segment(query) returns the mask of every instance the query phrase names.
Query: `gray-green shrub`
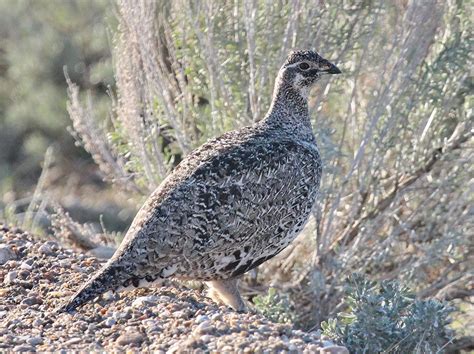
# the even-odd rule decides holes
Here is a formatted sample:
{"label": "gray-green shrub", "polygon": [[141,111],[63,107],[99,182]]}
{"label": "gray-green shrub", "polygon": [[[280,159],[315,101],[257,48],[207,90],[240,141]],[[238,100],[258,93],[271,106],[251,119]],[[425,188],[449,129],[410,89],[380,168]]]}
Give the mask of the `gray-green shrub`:
{"label": "gray-green shrub", "polygon": [[445,303],[434,300],[417,300],[415,294],[395,281],[383,281],[377,284],[360,276],[353,276],[348,282],[344,303],[347,308],[334,318],[322,323],[323,333],[331,338],[344,345],[353,353],[433,353],[441,351],[450,341],[452,336],[452,331],[447,327],[450,322],[449,316],[454,309]]}

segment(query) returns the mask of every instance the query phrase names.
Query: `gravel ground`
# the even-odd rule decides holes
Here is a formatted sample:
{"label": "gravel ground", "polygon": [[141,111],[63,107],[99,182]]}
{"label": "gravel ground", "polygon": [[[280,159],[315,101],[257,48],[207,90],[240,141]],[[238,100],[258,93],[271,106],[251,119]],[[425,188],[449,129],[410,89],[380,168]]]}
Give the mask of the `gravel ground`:
{"label": "gravel ground", "polygon": [[241,314],[217,305],[198,291],[176,284],[150,289],[137,289],[118,294],[108,293],[96,302],[85,305],[73,314],[55,314],[53,310],[100,266],[101,262],[95,258],[63,248],[54,241],[39,241],[21,230],[0,225],[0,351],[51,351],[62,350],[106,351],[118,350],[170,352],[240,352],[244,353],[259,352],[349,353],[344,347],[335,346],[315,332],[308,333],[293,329],[291,325],[271,322],[260,315],[249,313]]}

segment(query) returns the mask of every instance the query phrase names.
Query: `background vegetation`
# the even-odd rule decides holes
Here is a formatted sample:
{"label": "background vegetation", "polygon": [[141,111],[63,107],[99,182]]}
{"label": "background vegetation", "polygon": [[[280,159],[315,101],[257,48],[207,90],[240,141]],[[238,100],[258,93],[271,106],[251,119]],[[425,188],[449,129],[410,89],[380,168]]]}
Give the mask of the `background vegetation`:
{"label": "background vegetation", "polygon": [[[275,74],[291,48],[314,48],[342,68],[344,75],[321,81],[310,99],[313,124],[324,160],[325,170],[321,194],[308,227],[286,253],[247,275],[243,286],[249,298],[264,294],[270,282],[292,310],[289,318],[304,329],[313,328],[351,306],[344,300],[346,279],[355,271],[372,280],[396,280],[412,289],[417,299],[444,299],[456,305],[455,322],[459,337],[473,330],[465,325],[472,315],[473,275],[472,88],[472,9],[468,1],[303,1],[173,1],[163,5],[150,1],[91,2],[87,1],[0,1],[0,121],[0,185],[3,192],[3,217],[33,226],[47,224],[46,211],[55,211],[56,237],[85,249],[94,249],[106,239],[110,246],[112,238],[107,230],[124,231],[142,201],[187,153],[215,135],[262,119],[270,102]],[[52,148],[35,194],[30,192],[41,171],[39,162],[50,144]],[[76,221],[98,221],[103,214],[100,229],[80,226]],[[66,129],[67,125],[84,150],[74,148]],[[98,171],[110,184],[103,184],[98,178]],[[273,294],[259,303],[266,303],[277,295]],[[65,80],[62,66],[67,65]]]}

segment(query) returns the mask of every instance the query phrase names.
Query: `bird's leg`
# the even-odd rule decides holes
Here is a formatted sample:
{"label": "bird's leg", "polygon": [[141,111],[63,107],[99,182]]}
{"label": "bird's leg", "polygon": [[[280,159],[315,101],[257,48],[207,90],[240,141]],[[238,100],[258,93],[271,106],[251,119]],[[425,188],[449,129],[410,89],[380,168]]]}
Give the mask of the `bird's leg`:
{"label": "bird's leg", "polygon": [[222,303],[232,308],[238,312],[247,312],[247,307],[240,294],[238,288],[238,279],[234,278],[234,279],[219,280],[209,281],[205,283],[209,286],[208,296],[218,303]]}

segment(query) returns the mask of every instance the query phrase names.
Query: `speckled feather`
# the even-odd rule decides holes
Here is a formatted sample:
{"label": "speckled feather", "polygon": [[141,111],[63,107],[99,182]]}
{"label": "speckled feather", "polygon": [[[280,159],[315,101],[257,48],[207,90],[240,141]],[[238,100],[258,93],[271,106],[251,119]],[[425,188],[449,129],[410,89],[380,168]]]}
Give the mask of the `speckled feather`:
{"label": "speckled feather", "polygon": [[313,51],[292,52],[281,69],[277,79],[272,105],[266,117],[257,124],[227,133],[208,142],[187,156],[151,195],[138,213],[121,245],[109,262],[96,274],[63,306],[62,310],[69,311],[109,289],[130,285],[138,286],[140,280],[153,281],[160,278],[168,278],[208,280],[229,279],[239,276],[278,254],[291,242],[302,229],[314,204],[319,187],[322,168],[321,161],[309,119],[305,86],[312,85],[321,74],[306,76],[291,66],[305,60],[319,65],[329,63]]}

